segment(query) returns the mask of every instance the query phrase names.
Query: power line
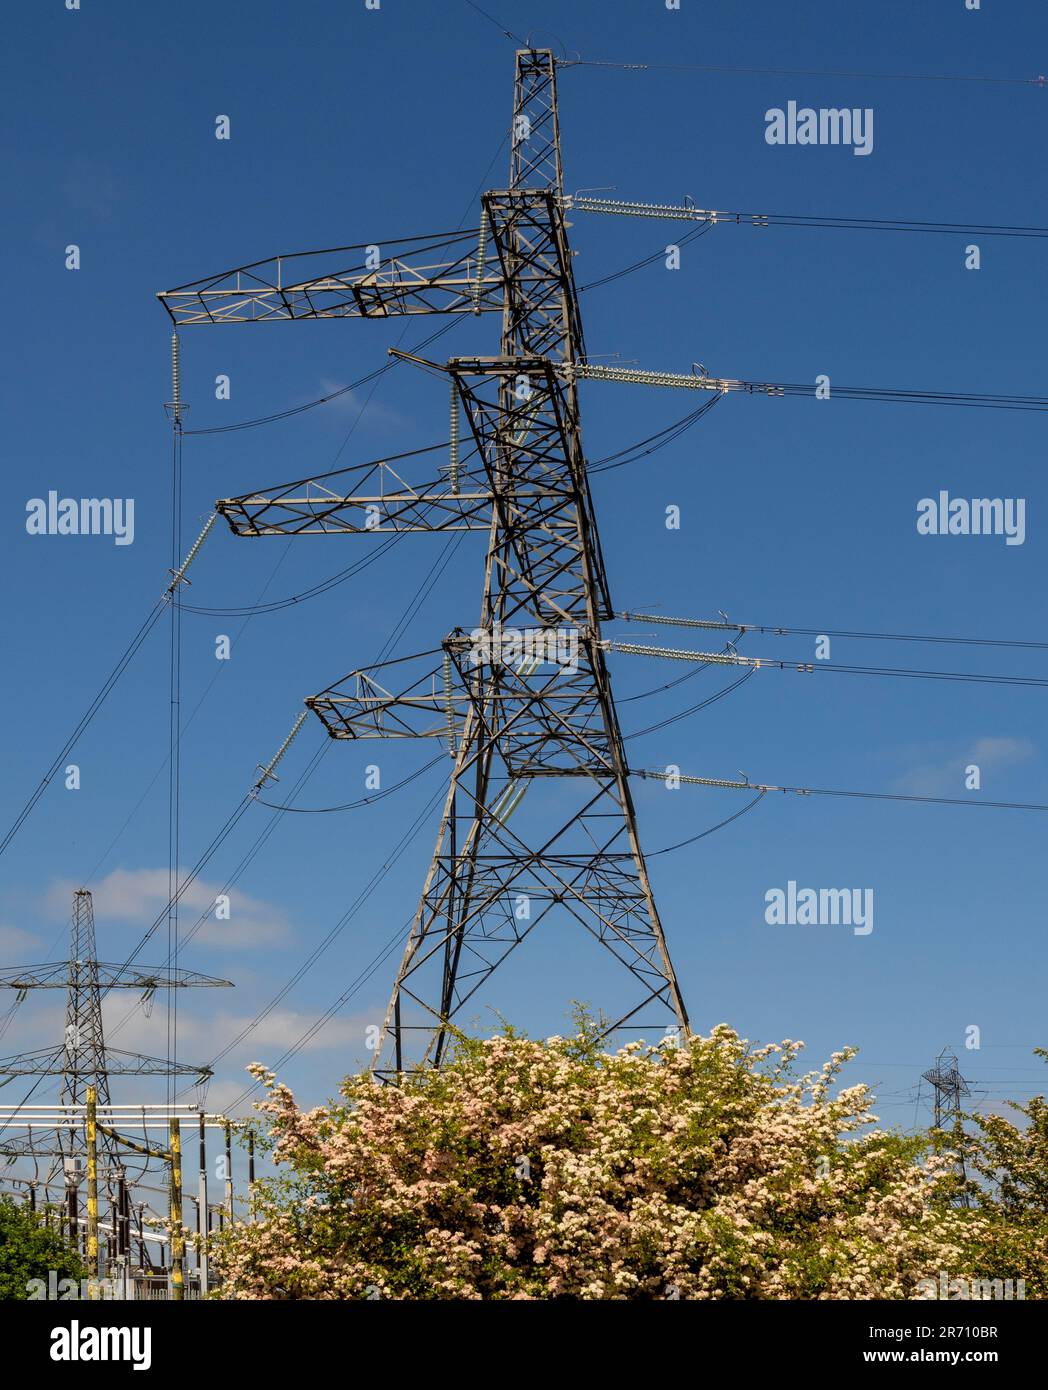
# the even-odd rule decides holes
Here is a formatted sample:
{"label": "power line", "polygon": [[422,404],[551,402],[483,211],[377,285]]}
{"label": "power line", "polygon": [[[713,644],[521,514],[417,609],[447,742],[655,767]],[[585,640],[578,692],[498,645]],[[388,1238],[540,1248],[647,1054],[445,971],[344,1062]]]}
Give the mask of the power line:
{"label": "power line", "polygon": [[711,396],[696,409],[673,424],[637,443],[617,452],[594,461],[588,467],[587,471],[591,474],[601,473],[630,464],[655,453],[678,439],[721,400],[724,396],[717,394]]}
{"label": "power line", "polygon": [[[352,983],[316,1021],[275,1062],[274,1067],[282,1067],[296,1055],[359,991],[368,982],[397,946],[407,937],[412,924],[410,919],[390,937],[381,950],[358,975]],[[247,1087],[233,1102],[230,1109],[239,1105],[255,1091],[260,1083],[256,1081]]]}
{"label": "power line", "polygon": [[[302,604],[331,590],[364,571],[402,540],[405,533],[396,533],[385,538],[366,556],[307,589],[269,603],[240,606],[211,607],[181,603],[182,612],[196,615],[246,617],[280,611]],[[588,472],[594,474],[625,466],[650,456],[678,439],[722,399],[721,395],[713,395],[696,409],[663,429],[623,449],[594,460],[588,464]],[[374,462],[390,462],[395,458],[408,457],[447,447],[445,442]],[[354,465],[347,469],[337,470],[318,477],[331,477],[366,465]],[[477,454],[475,447],[463,456],[463,463]]]}
{"label": "power line", "polygon": [[[431,569],[407,607],[398,623],[384,644],[379,660],[394,646],[403,632],[416,614],[422,602],[431,590],[434,584],[454,553],[463,537],[459,536],[450,541],[446,547],[442,557],[438,557]],[[261,786],[265,778],[263,773],[263,778],[254,790],[255,795],[243,799],[240,804],[212,842],[202,857],[197,863],[186,881],[176,896],[176,902],[190,882],[194,881],[203,867],[213,855],[228,836],[246,809],[252,799],[258,799],[257,794],[258,786]],[[255,846],[242,861],[236,876],[240,874],[258,851],[264,841],[272,831],[276,823],[277,818],[273,817],[263,834],[256,838]],[[300,777],[295,790],[301,788],[312,773],[320,759],[330,746],[326,742],[321,751],[316,755],[304,774]],[[433,448],[445,447],[439,445],[411,451],[375,462],[389,462],[401,458],[413,456],[424,453],[431,452]],[[160,917],[144,935],[129,960],[133,960],[157,928],[162,917]],[[340,576],[336,576],[333,580],[324,582],[321,586],[315,586],[314,591],[308,591],[308,597],[329,587],[333,587],[334,583],[339,582],[345,577],[347,572],[343,571]],[[430,342],[454,324],[444,325],[444,327],[428,337],[424,342]],[[201,915],[189,936],[193,936],[202,924],[206,917],[206,913]],[[359,421],[360,415],[358,415],[357,420],[351,428],[338,452],[341,452]],[[369,379],[376,382],[382,376],[385,369],[371,373]],[[282,601],[279,605],[267,606],[267,611],[273,611],[274,606],[290,606],[288,601]],[[351,470],[335,470],[320,477],[330,477],[335,476],[336,472],[345,472]],[[366,562],[362,562],[357,567],[349,567],[350,572],[363,568]],[[248,610],[248,616],[257,611],[261,611],[257,604],[254,609]],[[280,810],[289,810],[293,809],[289,804],[285,804]],[[374,390],[374,385],[365,404],[365,408],[370,400]],[[165,911],[170,912],[172,905],[170,900]],[[399,359],[394,359],[388,366],[396,365]],[[297,723],[291,737],[293,737],[299,726]],[[396,541],[399,537],[395,536],[391,538],[391,542]],[[372,555],[369,562],[373,562],[376,556]],[[295,602],[300,601],[297,597],[289,602]],[[379,550],[388,548],[388,546],[383,546]],[[403,338],[403,331],[399,337]],[[284,749],[288,745],[285,741]],[[274,766],[271,762],[270,767]]]}
{"label": "power line", "polygon": [[[1002,809],[1043,812],[1048,810],[1048,804],[939,797],[784,785],[767,784],[733,780],[698,777],[674,772],[672,777],[680,783],[718,789],[783,793],[801,796],[820,796],[877,800],[899,802],[959,806],[982,809]],[[665,783],[668,775],[664,770],[630,769],[631,775]]]}
{"label": "power line", "polygon": [[738,811],[711,827],[697,834],[677,843],[648,853],[647,857],[650,858],[665,854],[671,853],[693,844],[724,828],[749,812],[763,799],[765,792],[762,788],[750,802]]}
{"label": "power line", "polygon": [[445,760],[444,753],[437,756],[398,782],[387,788],[377,791],[374,795],[363,797],[355,801],[331,807],[309,808],[296,807],[289,804],[275,804],[258,798],[259,804],[275,811],[314,815],[335,813],[362,808],[382,800],[417,780],[433,767]]}
{"label": "power line", "polygon": [[[990,674],[851,665],[831,662],[817,662],[807,668],[826,672],[917,679],[1014,686],[1048,687],[1048,679],[1043,678]],[[792,663],[774,663],[784,669],[792,669]],[[757,659],[763,665],[768,664],[762,659]]]}
{"label": "power line", "polygon": [[799,794],[931,804],[960,806],[981,809],[1002,809],[1041,812],[1048,811],[1048,804],[1005,801],[966,800],[961,798],[951,798],[818,788],[803,788],[783,787],[770,789]]}
{"label": "power line", "polygon": [[[392,358],[387,362],[345,386],[319,397],[279,412],[230,424],[183,431],[186,435],[199,437],[238,431],[277,422],[307,412],[315,408],[329,403],[383,376],[400,364],[400,359]],[[415,345],[412,351],[418,352],[440,338],[457,325],[453,318]]]}
{"label": "power line", "polygon": [[465,0],[469,7],[482,16],[498,29],[503,35],[522,47],[526,47],[526,42],[511,31],[473,0]]}
{"label": "power line", "polygon": [[[833,385],[828,398],[856,400],[884,403],[946,405],[963,407],[1044,412],[1048,409],[1048,397],[991,393],[935,391],[920,389],[839,386]],[[726,386],[728,390],[757,394],[814,397],[817,389],[809,383],[765,383],[744,381]]]}
{"label": "power line", "polygon": [[[386,639],[376,661],[382,661],[396,645],[406,628],[417,614],[422,603],[434,587],[462,540],[461,535],[449,540],[410,600],[397,623]],[[254,789],[255,794],[244,799],[241,805],[219,833],[216,843],[206,852],[208,858],[198,861],[191,873],[189,881],[195,880],[203,866],[229,834],[252,799],[259,800],[256,790],[263,785],[265,778],[264,773]],[[278,812],[297,809],[290,804],[311,776],[320,760],[330,748],[330,741],[325,741],[318,750],[307,769],[300,775],[287,801],[283,806],[270,807]],[[256,839],[255,844],[241,863],[232,879],[223,887],[223,892],[233,885],[272,832],[277,822],[277,816],[273,816],[266,827]],[[162,914],[139,943],[129,961],[139,952],[162,920]],[[204,912],[185,940],[192,939],[209,913]],[[311,957],[295,978],[295,983],[309,967],[315,957]],[[424,767],[406,781],[410,781],[424,772]],[[331,810],[352,809],[348,805]],[[286,990],[280,994],[276,1002],[285,996]],[[129,1014],[118,1027],[128,1021]],[[443,760],[443,755],[434,762]],[[271,1002],[270,1008],[276,1005]]]}
{"label": "power line", "polygon": [[[279,823],[279,817],[274,815],[269,818],[265,827],[257,836],[236,867],[223,884],[219,894],[228,894],[265,845]],[[330,748],[330,742],[326,740],[320,744],[307,765],[299,775],[288,796],[288,806],[309,781]],[[183,944],[188,944],[197,934],[210,917],[214,905],[212,902],[198,917],[192,928],[184,935]],[[137,1004],[109,1032],[110,1039],[138,1013]]]}
{"label": "power line", "polygon": [[789,627],[781,625],[765,625],[685,618],[633,611],[624,611],[615,615],[618,619],[720,631],[732,631],[740,634],[753,633],[780,636],[817,636],[908,642],[999,647],[1018,649],[1048,650],[1048,642],[1010,639],[997,639],[960,636],[933,635],[846,629]]}
{"label": "power line", "polygon": [[[166,755],[133,808],[104,852],[96,861],[89,873],[83,876],[83,883],[92,884],[96,875],[122,837],[142,806],[168,762]],[[221,676],[227,668],[227,662],[216,662],[216,669],[187,719],[183,723],[180,738],[186,733]],[[263,597],[289,553],[290,549],[286,547],[259,591],[259,601]],[[253,613],[248,612],[233,637],[231,646],[235,649],[250,624]]]}
{"label": "power line", "polygon": [[[218,1052],[209,1064],[212,1069],[264,1021],[336,939],[364,905],[422,828],[430,812],[443,794],[438,790],[407,829],[389,857],[379,868],[325,937],[280,989],[242,1030]],[[324,1017],[324,1022],[348,997],[347,991]],[[305,1043],[301,1038],[293,1050],[280,1059],[282,1063]],[[305,1038],[311,1037],[318,1027],[316,1023]],[[234,1107],[242,1101],[242,1096],[232,1103]],[[406,928],[392,939],[394,944]],[[251,1087],[243,1095],[250,1094]]]}
{"label": "power line", "polygon": [[[168,888],[167,936],[168,960],[177,970],[179,951],[178,888],[181,823],[181,633],[180,584],[176,583],[170,594],[171,619],[169,657],[168,782]],[[172,483],[171,536],[172,572],[177,573],[178,558],[181,552],[182,498],[182,413],[180,383],[180,353],[178,333],[172,332]],[[168,1065],[173,1068],[177,1063],[178,992],[172,985],[167,990],[166,1008]],[[173,1100],[174,1082],[169,1071],[166,1082],[168,1104]]]}
{"label": "power line", "polygon": [[758,226],[775,226],[818,229],[858,230],[943,235],[977,235],[982,237],[1025,238],[1039,239],[1048,237],[1048,227],[992,224],[938,222],[899,218],[891,219],[858,218],[839,215],[787,214],[776,213],[719,212],[710,213],[714,225],[748,221]]}
{"label": "power line", "polygon": [[[212,839],[189,872],[179,882],[176,899],[180,900],[231,833],[254,800],[250,794],[246,794]],[[167,917],[170,909],[174,904],[168,901],[120,968],[125,968],[133,962]]]}
{"label": "power line", "polygon": [[887,80],[978,83],[993,85],[1023,85],[1044,88],[1048,83],[1045,75],[1029,78],[963,74],[899,73],[866,71],[766,68],[708,65],[625,62],[587,59],[557,59],[559,67],[590,67],[637,71],[668,71],[699,72],[725,75],[802,76],[833,78],[855,78]]}
{"label": "power line", "polygon": [[[40,783],[8,830],[0,844],[0,856],[4,853],[34,808],[84,731],[88,728],[121,676],[156,624],[169,602],[173,601],[178,587],[214,524],[215,514],[211,515],[179,568],[172,569],[172,579],[137,632],[128,645],[77,725],[48,769]],[[173,564],[177,565],[177,555]]]}
{"label": "power line", "polygon": [[693,661],[702,664],[745,666],[754,670],[766,668],[810,674],[816,671],[835,673],[1013,686],[1048,687],[1048,678],[976,673],[853,665],[826,661],[798,662],[762,657],[743,656],[733,652],[693,652],[681,649],[657,647],[644,644],[605,640],[603,644],[607,650],[629,655],[643,655],[663,659]]}
{"label": "power line", "polygon": [[[664,247],[649,255],[618,270],[579,287],[580,294],[609,284],[665,258],[666,252]],[[705,223],[682,237],[677,245],[682,246],[689,244],[712,230],[712,223]]]}
{"label": "power line", "polygon": [[[1048,227],[1023,225],[995,224],[902,218],[866,218],[843,215],[793,214],[699,208],[690,201],[679,204],[658,203],[594,197],[581,191],[568,200],[571,210],[596,214],[654,220],[684,221],[699,224],[704,231],[722,225],[750,225],[757,228],[776,226],[801,228],[887,231],[959,236],[1048,238]],[[665,252],[658,252],[637,265],[648,264],[662,256]]]}
{"label": "power line", "polygon": [[89,726],[123,673],[154,627],[167,606],[162,598],[156,604],[120,657],[100,689],[48,768],[40,782],[0,842],[0,856],[4,853],[33,810],[81,736]]}
{"label": "power line", "polygon": [[628,740],[638,738],[665,728],[708,707],[733,692],[748,681],[754,674],[752,667],[727,686],[701,701],[681,711],[644,728],[632,731],[623,736]]}
{"label": "power line", "polygon": [[[819,399],[820,386],[816,383],[792,383],[770,382],[711,376],[703,369],[685,373],[585,362],[581,362],[570,369],[577,378],[624,384],[719,393],[738,393],[776,398],[795,396]],[[1048,410],[1048,397],[1001,393],[955,392],[923,389],[833,385],[826,390],[825,400],[839,399],[911,404],[925,404],[1042,412]]]}

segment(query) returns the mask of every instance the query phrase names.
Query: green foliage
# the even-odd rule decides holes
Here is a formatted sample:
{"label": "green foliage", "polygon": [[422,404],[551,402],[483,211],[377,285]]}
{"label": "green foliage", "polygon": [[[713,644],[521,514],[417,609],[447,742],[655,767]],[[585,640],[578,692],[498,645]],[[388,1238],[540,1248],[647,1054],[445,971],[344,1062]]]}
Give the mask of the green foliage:
{"label": "green foliage", "polygon": [[61,1236],[46,1227],[42,1215],[33,1213],[6,1196],[0,1196],[0,1300],[27,1300],[28,1294],[27,1285],[32,1278],[47,1281],[49,1271],[55,1271],[59,1281],[66,1279],[81,1280],[88,1274],[78,1255]]}
{"label": "green foliage", "polygon": [[[969,1128],[953,1137],[953,1147],[963,1155],[969,1178],[962,1191],[986,1225],[980,1248],[981,1261],[991,1278],[1024,1280],[1026,1298],[1048,1298],[1048,1103],[1043,1096],[1036,1096],[1026,1104],[1010,1102],[1008,1108],[1022,1120],[1013,1124],[1006,1116],[974,1114],[967,1117]],[[1048,1061],[1048,1050],[1037,1048],[1035,1054]]]}

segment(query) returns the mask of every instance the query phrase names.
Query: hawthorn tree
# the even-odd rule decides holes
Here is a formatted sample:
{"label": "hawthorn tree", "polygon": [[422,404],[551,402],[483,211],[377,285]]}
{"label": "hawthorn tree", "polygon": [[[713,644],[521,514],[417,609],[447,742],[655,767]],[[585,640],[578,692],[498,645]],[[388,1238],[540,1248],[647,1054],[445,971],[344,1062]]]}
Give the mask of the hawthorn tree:
{"label": "hawthorn tree", "polygon": [[[977,1249],[970,1252],[969,1259],[978,1258],[984,1278],[1024,1282],[1025,1298],[1048,1298],[1048,1103],[1043,1096],[1036,1096],[1026,1104],[1008,1102],[1008,1109],[1021,1120],[1018,1124],[1001,1114],[973,1114],[965,1116],[966,1124],[947,1142],[964,1158],[969,1181],[958,1186],[961,1194],[981,1216]],[[1048,1049],[1033,1050],[1043,1060],[1048,1060]]]}
{"label": "hawthorn tree", "polygon": [[951,1155],[936,1152],[932,1136],[905,1136],[878,1128],[866,1086],[839,1087],[840,1075],[854,1050],[839,1051],[818,1071],[796,1075],[800,1042],[753,1047],[724,1025],[678,1046],[632,1044],[611,1055],[603,1053],[596,1027],[584,1015],[574,1037],[533,1041],[512,1033],[482,1041],[461,1038],[449,1065],[407,1075],[399,1086],[378,1086],[366,1073],[345,1080],[339,1101],[304,1113],[274,1074],[258,1064],[250,1069],[268,1088],[262,1103],[279,1176],[257,1184],[254,1223],[234,1226],[217,1239],[214,1257],[225,1297],[256,1299],[717,1299],[919,1298],[918,1281],[949,1275],[997,1276],[979,1264],[1010,1228],[1012,1264],[1045,1260],[1029,1228],[1005,1227],[998,1204],[959,1205]]}

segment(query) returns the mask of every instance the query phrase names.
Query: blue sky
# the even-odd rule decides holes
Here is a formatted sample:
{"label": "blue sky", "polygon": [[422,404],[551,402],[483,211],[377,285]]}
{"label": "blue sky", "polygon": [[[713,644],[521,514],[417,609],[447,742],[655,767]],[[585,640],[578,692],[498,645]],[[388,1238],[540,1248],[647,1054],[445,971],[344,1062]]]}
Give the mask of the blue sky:
{"label": "blue sky", "polygon": [[[186,0],[178,10],[89,0],[75,13],[53,0],[8,15],[9,105],[18,135],[5,157],[9,341],[0,514],[4,520],[3,820],[9,824],[166,582],[170,543],[169,325],[155,292],[274,253],[415,235],[476,222],[478,190],[504,181],[514,44],[462,0],[239,5]],[[651,860],[660,909],[695,1026],[727,1021],[751,1039],[805,1038],[813,1065],[844,1043],[862,1048],[853,1075],[879,1085],[885,1120],[912,1125],[917,1076],[949,1044],[986,1105],[1039,1086],[1045,893],[1042,814],[832,799],[774,797],[694,848]],[[773,625],[1041,640],[1045,633],[1044,415],[739,395],[727,399],[667,450],[593,480],[615,605]],[[754,211],[1048,226],[1044,165],[1048,90],[1030,85],[745,75],[580,66],[561,71],[560,98],[567,189],[615,187],[620,197]],[[1045,395],[1044,241],[983,238],[981,270],[964,269],[966,237],[724,226],[684,248],[679,272],[656,265],[582,296],[588,350],[654,368],[796,382]],[[1048,802],[1039,690],[766,670],[706,710],[629,744],[633,765],[821,787]],[[483,7],[540,46],[610,62],[1035,77],[1045,61],[1048,15],[1036,0],[849,5],[840,15],[814,4],[666,8],[655,0],[492,3]],[[53,784],[0,864],[0,950],[6,964],[61,954],[72,885],[96,889],[101,956],[122,960],[166,900],[167,636],[160,625],[78,747],[82,789]],[[375,657],[446,545],[441,537],[412,536],[350,581],[307,603],[251,618],[184,615],[183,650],[183,863],[192,864],[284,737],[304,698]],[[237,990],[191,997],[181,1009],[179,1053],[202,1063],[242,1029],[329,933],[448,774],[445,765],[366,811],[283,817],[237,886],[231,924],[209,923],[183,952],[182,965],[235,980]],[[446,391],[403,366],[366,391],[277,425],[185,441],[183,550],[218,497],[435,442],[446,437]],[[289,409],[358,378],[438,323],[288,322],[184,332],[183,385],[192,430]],[[209,1099],[224,1105],[241,1091],[246,1061],[273,1061],[327,1009],[412,914],[437,826],[433,810],[388,876],[279,1006],[218,1068]],[[228,609],[301,592],[367,554],[373,538],[237,541],[221,524],[194,565],[190,604]],[[491,991],[501,1013],[532,1033],[563,1031],[572,995],[600,1006],[597,973],[574,943],[548,941],[520,954]],[[363,1056],[364,1027],[381,1018],[395,966],[391,956],[282,1073],[307,1101],[321,1100]],[[677,393],[590,383],[581,392],[586,453],[594,460],[671,423],[694,403]],[[467,536],[396,646],[398,656],[433,647],[450,627],[477,621],[484,540]],[[1044,676],[1045,653],[836,640],[835,662]],[[788,103],[874,108],[874,151],[768,146],[763,113]],[[25,503],[48,493],[135,498],[135,541],[26,535]],[[583,285],[679,239],[681,226],[575,214],[576,280]],[[1026,499],[1026,539],[918,536],[917,500],[939,493]],[[875,930],[767,925],[764,893],[788,883],[874,890]],[[362,796],[364,765],[379,759],[387,786],[429,759],[428,746],[331,745],[298,803],[323,808]],[[644,845],[653,851],[716,823],[742,805],[735,792],[635,787]],[[660,721],[729,681],[707,671],[679,689],[621,705],[625,731]],[[2,1043],[5,1053],[58,1040],[59,997],[22,1004]],[[203,876],[202,905],[235,869],[272,813],[254,806]],[[620,698],[672,681],[680,668],[612,657]],[[133,1015],[113,1042],[164,1052],[162,1007]],[[494,351],[494,320],[457,323],[433,352]],[[811,661],[811,638],[749,637],[744,652]],[[323,740],[310,722],[282,768],[287,789]],[[689,646],[691,634],[633,624],[626,630]],[[962,769],[981,763],[982,793],[965,793]],[[232,660],[214,660],[216,635],[233,637]],[[217,374],[231,377],[231,400],[213,398]],[[231,117],[231,140],[213,138],[217,115]],[[981,1028],[982,1050],[963,1050],[970,1024]],[[64,268],[68,244],[81,246],[81,270]],[[681,507],[681,530],[664,528],[668,505]]]}

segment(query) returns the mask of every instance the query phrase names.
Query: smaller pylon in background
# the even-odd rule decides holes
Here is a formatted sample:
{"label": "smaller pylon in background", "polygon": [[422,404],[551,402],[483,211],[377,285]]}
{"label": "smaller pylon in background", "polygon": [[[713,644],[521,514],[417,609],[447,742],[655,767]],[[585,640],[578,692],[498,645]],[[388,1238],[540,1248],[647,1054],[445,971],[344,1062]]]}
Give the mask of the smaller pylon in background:
{"label": "smaller pylon in background", "polygon": [[958,1176],[963,1187],[962,1203],[969,1206],[969,1198],[966,1191],[967,1175],[964,1155],[962,1097],[970,1095],[970,1087],[960,1071],[957,1055],[945,1047],[940,1053],[934,1066],[922,1074],[922,1078],[933,1087],[934,1129],[944,1134],[950,1131],[957,1140]]}
{"label": "smaller pylon in background", "polygon": [[[17,1004],[33,989],[64,989],[66,993],[65,1030],[61,1045],[0,1059],[0,1083],[14,1076],[61,1077],[60,1105],[84,1106],[88,1086],[94,1086],[100,1106],[110,1105],[110,1077],[117,1075],[210,1077],[210,1069],[106,1047],[102,1019],[102,998],[110,989],[139,990],[148,1005],[158,990],[195,987],[232,987],[231,982],[180,969],[145,966],[125,966],[99,961],[97,952],[91,891],[79,888],[74,894],[68,961],[0,969],[0,987],[17,991]],[[25,1139],[0,1139],[0,1155],[11,1157],[48,1157],[57,1161],[52,1172],[63,1162],[67,1172],[76,1172],[84,1153],[83,1138],[74,1131],[55,1130],[40,1136],[29,1133]],[[115,1155],[109,1155],[115,1168],[118,1164]]]}

